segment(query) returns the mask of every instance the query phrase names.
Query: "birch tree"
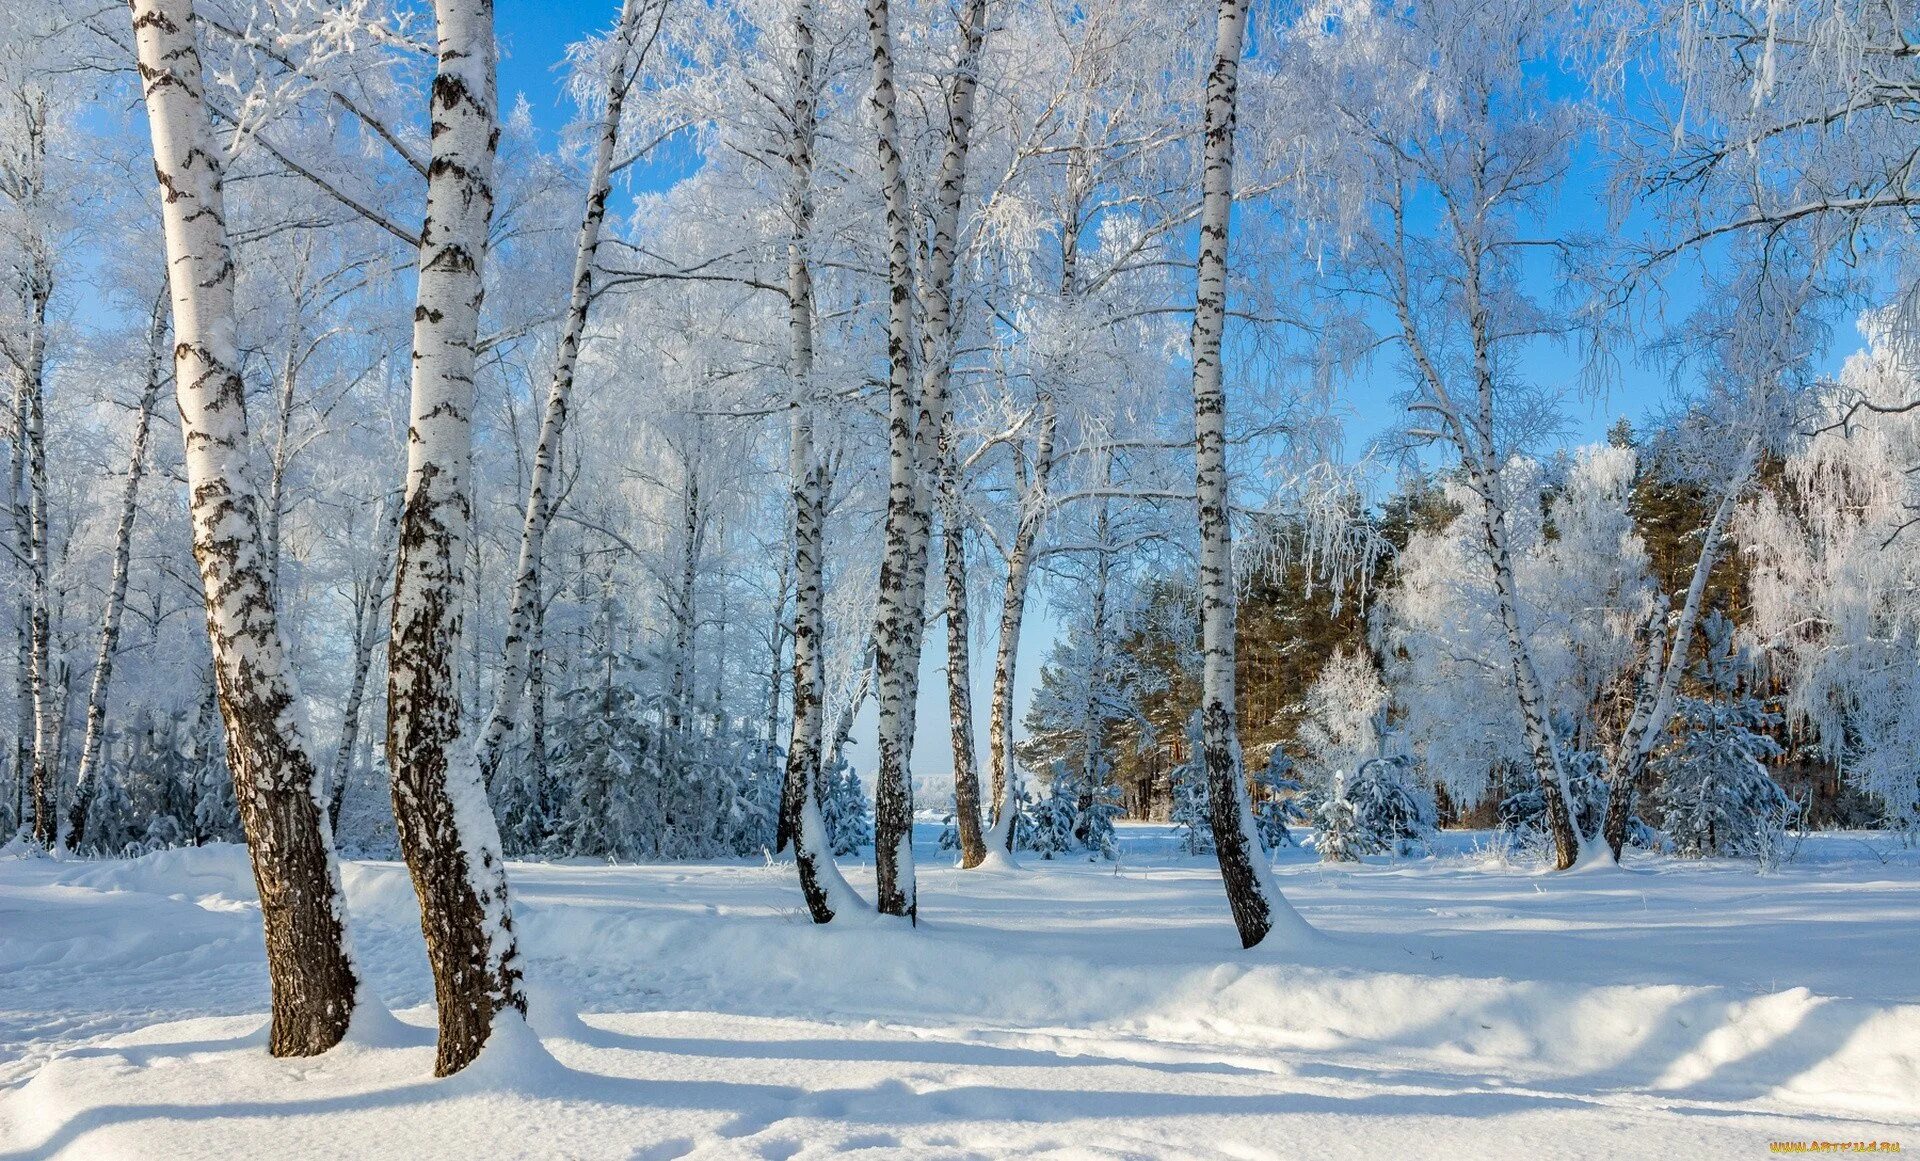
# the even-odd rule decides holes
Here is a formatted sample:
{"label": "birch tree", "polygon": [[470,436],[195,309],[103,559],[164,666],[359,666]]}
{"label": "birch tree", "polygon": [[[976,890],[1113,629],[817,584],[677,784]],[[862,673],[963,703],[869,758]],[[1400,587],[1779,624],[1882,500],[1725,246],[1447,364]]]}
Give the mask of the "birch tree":
{"label": "birch tree", "polygon": [[210,130],[191,0],[133,0],[131,15],[162,208],[175,346],[175,385],[185,443],[194,550],[206,599],[206,620],[233,778],[261,902],[273,1005],[269,1045],[275,1056],[317,1055],[343,1037],[356,1005],[357,979],[348,950],[344,898],[329,832],[323,824],[320,777],[304,736],[299,698],[265,575],[265,547],[250,464],[245,397],[235,340],[234,271],[225,218],[222,179],[223,148]]}
{"label": "birch tree", "polygon": [[1706,382],[1700,398],[1673,423],[1666,468],[1681,479],[1704,482],[1716,497],[1683,595],[1669,617],[1665,599],[1655,609],[1645,629],[1633,704],[1608,768],[1609,797],[1602,835],[1614,860],[1620,859],[1637,793],[1653,752],[1672,721],[1682,679],[1693,662],[1692,642],[1707,604],[1709,581],[1721,560],[1735,516],[1758,477],[1763,458],[1789,453],[1797,432],[1816,425],[1806,413],[1811,396],[1809,368],[1817,342],[1825,337],[1820,286],[1790,230],[1761,245],[1737,245],[1732,252],[1733,275],[1716,281],[1713,299],[1689,318],[1684,333]]}
{"label": "birch tree", "polygon": [[494,705],[478,743],[478,763],[484,783],[491,786],[510,735],[516,726],[527,678],[531,630],[539,598],[541,558],[551,517],[553,474],[569,414],[578,360],[594,295],[594,277],[627,95],[658,32],[669,0],[625,0],[606,55],[606,79],[588,176],[585,208],[578,233],[570,295],[562,326],[540,429],[534,452],[518,557],[508,611],[504,658]]}
{"label": "birch tree", "polygon": [[1233,205],[1233,156],[1240,61],[1248,22],[1247,0],[1220,0],[1214,50],[1206,82],[1201,212],[1192,339],[1196,490],[1200,536],[1199,591],[1202,650],[1200,732],[1215,847],[1229,904],[1243,947],[1254,947],[1279,925],[1294,939],[1306,930],[1271,878],[1254,824],[1235,718],[1235,603],[1222,346],[1226,318],[1229,231]]}
{"label": "birch tree", "polygon": [[48,311],[54,289],[53,238],[48,230],[49,195],[47,167],[50,126],[48,93],[35,79],[24,79],[4,96],[20,126],[19,141],[0,155],[0,187],[20,227],[17,295],[24,323],[21,335],[0,345],[13,367],[15,378],[13,422],[17,479],[13,506],[17,551],[25,568],[25,690],[31,706],[30,793],[33,839],[44,848],[57,843],[57,737],[64,712],[55,688],[50,603],[51,546],[47,497],[46,414]]}
{"label": "birch tree", "polygon": [[[1326,210],[1350,257],[1348,286],[1378,299],[1393,318],[1393,337],[1411,369],[1407,399],[1414,440],[1439,442],[1457,456],[1473,499],[1488,578],[1507,649],[1506,661],[1560,869],[1572,867],[1586,847],[1569,813],[1570,790],[1543,685],[1522,624],[1508,525],[1511,501],[1500,482],[1504,462],[1553,402],[1510,371],[1515,350],[1529,341],[1571,329],[1523,292],[1518,256],[1535,248],[1571,253],[1565,240],[1522,234],[1563,173],[1574,126],[1570,110],[1544,98],[1521,65],[1543,34],[1543,14],[1532,6],[1501,14],[1451,5],[1409,14],[1364,2],[1343,6],[1337,23],[1305,19],[1298,28],[1303,53],[1317,64],[1336,113],[1328,174],[1353,174],[1365,189],[1335,193]],[[1421,100],[1400,100],[1409,85],[1420,89]]]}
{"label": "birch tree", "polygon": [[387,745],[397,831],[419,899],[440,1017],[435,1075],[448,1076],[474,1061],[502,1013],[526,1011],[498,831],[463,725],[457,665],[465,604],[475,351],[493,193],[496,51],[491,0],[437,0],[438,66],[430,101],[433,149],[419,257],[407,481],[398,534],[388,665]]}
{"label": "birch tree", "polygon": [[911,844],[913,807],[910,763],[914,732],[924,594],[926,528],[920,510],[916,425],[921,409],[911,361],[913,283],[911,213],[899,132],[889,0],[867,0],[865,7],[872,61],[871,112],[878,152],[886,228],[888,263],[888,498],[874,637],[874,681],[879,717],[875,822],[877,907],[882,914],[916,918],[917,902]]}
{"label": "birch tree", "polygon": [[141,488],[146,470],[149,438],[155,409],[168,377],[165,372],[166,293],[156,298],[148,335],[148,353],[145,384],[135,408],[134,427],[116,527],[111,571],[102,617],[96,658],[86,705],[82,748],[61,846],[74,850],[84,841],[86,820],[94,793],[105,733],[109,694],[131,572],[133,538]]}
{"label": "birch tree", "polygon": [[823,640],[825,629],[824,529],[826,518],[826,470],[814,446],[814,305],[810,253],[813,225],[813,152],[818,123],[818,78],[816,74],[814,12],[812,0],[798,0],[793,13],[787,209],[792,224],[787,250],[788,355],[791,380],[789,469],[793,530],[793,710],[776,844],[782,849],[791,843],[802,891],[815,923],[829,923],[852,895],[835,865],[821,807],[824,703]]}

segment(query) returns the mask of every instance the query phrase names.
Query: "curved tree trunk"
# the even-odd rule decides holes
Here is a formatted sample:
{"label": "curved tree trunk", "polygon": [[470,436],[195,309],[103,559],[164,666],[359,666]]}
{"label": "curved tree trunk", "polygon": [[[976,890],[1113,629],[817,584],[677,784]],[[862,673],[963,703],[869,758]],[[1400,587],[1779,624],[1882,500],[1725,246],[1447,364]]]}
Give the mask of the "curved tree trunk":
{"label": "curved tree trunk", "polygon": [[1019,522],[1009,554],[993,673],[989,728],[989,757],[994,809],[993,825],[986,840],[990,849],[1013,852],[1017,809],[1017,790],[1012,751],[1012,702],[1033,558],[1050,500],[1049,488],[1058,413],[1051,394],[1042,396],[1041,426],[1036,442],[1033,475],[1021,493]]}
{"label": "curved tree trunk", "polygon": [[238,803],[261,902],[273,1002],[270,1050],[280,1056],[316,1055],[340,1041],[354,1010],[357,982],[347,945],[344,899],[330,836],[323,824],[320,777],[302,734],[300,700],[267,586],[258,499],[250,469],[245,397],[235,342],[234,272],[224,219],[221,183],[222,150],[209,128],[190,0],[132,0],[132,21],[162,203],[175,339],[175,385],[184,437],[195,558],[201,572],[218,695]]}
{"label": "curved tree trunk", "polygon": [[[605,101],[588,178],[587,198],[576,246],[572,286],[533,460],[519,552],[509,606],[503,665],[493,707],[477,745],[477,759],[484,783],[491,788],[511,732],[516,728],[528,677],[529,640],[541,588],[540,576],[544,539],[552,518],[552,480],[569,411],[579,353],[593,296],[592,284],[626,95],[638,66],[628,64],[634,55],[643,0],[625,0],[614,36],[618,48],[608,78]],[[664,2],[657,9],[664,16]]]}
{"label": "curved tree trunk", "polygon": [[132,542],[153,414],[165,381],[164,347],[166,334],[165,290],[155,302],[149,333],[147,377],[137,409],[114,544],[113,566],[104,608],[95,666],[88,695],[82,748],[63,846],[74,850],[84,842],[86,821],[100,775],[97,771],[104,736],[107,705],[130,574]]}
{"label": "curved tree trunk", "polygon": [[483,290],[482,273],[493,201],[491,178],[497,137],[492,0],[436,0],[439,62],[430,103],[433,149],[419,263],[407,480],[398,536],[388,670],[388,756],[397,833],[419,898],[440,1015],[436,1075],[453,1074],[477,1057],[502,1011],[526,1011],[498,831],[468,739],[463,739],[458,664],[467,579],[464,568],[471,520],[468,495],[476,332]]}

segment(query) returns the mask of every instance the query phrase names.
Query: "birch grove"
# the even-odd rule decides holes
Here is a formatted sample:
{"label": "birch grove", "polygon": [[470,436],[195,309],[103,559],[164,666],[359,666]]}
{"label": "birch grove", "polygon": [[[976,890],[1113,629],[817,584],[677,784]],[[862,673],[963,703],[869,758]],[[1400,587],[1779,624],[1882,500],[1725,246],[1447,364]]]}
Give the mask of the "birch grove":
{"label": "birch grove", "polygon": [[1497,830],[1501,849],[1554,868],[1779,851],[1790,831],[1915,826],[1910,618],[1915,408],[1911,4],[1654,1],[1610,7],[1319,0],[1291,10],[1239,1],[611,0],[568,27],[564,60],[500,63],[522,16],[481,1],[130,0],[130,22],[63,0],[25,0],[0,37],[0,364],[4,385],[6,705],[0,708],[0,809],[9,857],[108,858],[244,839],[263,904],[276,1055],[320,1054],[345,1036],[361,996],[336,855],[407,861],[436,992],[439,1076],[465,1069],[529,1007],[506,860],[775,859],[824,939],[868,913],[915,939],[924,869],[948,856],[984,891],[1046,859],[1117,859],[1147,826],[1217,863],[1241,948],[1314,939],[1281,891],[1289,861],[1408,858],[1447,826]]}

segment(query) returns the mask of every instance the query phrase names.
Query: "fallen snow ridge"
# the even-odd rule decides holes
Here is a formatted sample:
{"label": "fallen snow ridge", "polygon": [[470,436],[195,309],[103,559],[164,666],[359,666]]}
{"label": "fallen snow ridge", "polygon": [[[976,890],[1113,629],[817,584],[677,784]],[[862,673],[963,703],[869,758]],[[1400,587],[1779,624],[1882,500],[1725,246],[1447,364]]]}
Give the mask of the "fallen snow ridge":
{"label": "fallen snow ridge", "polygon": [[[405,869],[381,862],[345,865],[359,958],[395,1022],[373,1009],[344,1047],[314,1060],[272,1060],[263,1049],[265,982],[256,899],[241,848],[168,851],[126,863],[0,859],[0,1161],[46,1157],[1149,1157],[1766,1155],[1770,1141],[1899,1141],[1920,1150],[1920,858],[1837,835],[1811,839],[1801,861],[1766,879],[1738,863],[1650,861],[1625,872],[1558,876],[1479,862],[1463,845],[1433,859],[1332,870],[1293,854],[1275,872],[1284,891],[1327,938],[1308,946],[1238,949],[1213,867],[1170,855],[1161,830],[1127,827],[1128,860],[959,873],[922,847],[922,927],[877,920],[818,929],[804,919],[790,867],[735,863],[616,866],[513,864],[510,871],[534,989],[533,1033],[501,1036],[465,1075],[431,1080],[431,993]],[[848,867],[855,885],[871,892],[871,868]]]}

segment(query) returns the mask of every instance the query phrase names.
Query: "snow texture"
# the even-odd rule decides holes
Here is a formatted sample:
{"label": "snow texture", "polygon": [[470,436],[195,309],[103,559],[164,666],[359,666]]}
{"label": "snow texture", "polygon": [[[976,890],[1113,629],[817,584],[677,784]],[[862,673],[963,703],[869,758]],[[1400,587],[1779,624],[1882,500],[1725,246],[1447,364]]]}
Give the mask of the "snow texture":
{"label": "snow texture", "polygon": [[1211,858],[1181,856],[1167,827],[1122,824],[1122,871],[1072,860],[989,877],[927,861],[920,928],[882,918],[817,928],[795,907],[790,868],[738,862],[625,866],[526,863],[512,868],[533,996],[531,1028],[509,1012],[471,1069],[434,1081],[431,994],[412,890],[399,864],[344,864],[367,985],[401,1017],[364,1003],[347,1042],[318,1059],[268,1057],[260,928],[245,851],[229,845],[167,851],[124,863],[12,858],[0,863],[0,1158],[457,1156],[680,1157],[1265,1157],[1307,1141],[1316,1155],[1595,1157],[1642,1149],[1689,1157],[1756,1157],[1774,1140],[1916,1140],[1920,1127],[1920,994],[1910,967],[1919,948],[1920,855],[1872,835],[1818,834],[1776,875],[1756,879],[1748,863],[1639,856],[1610,875],[1551,876],[1483,855],[1484,837],[1449,832],[1435,858],[1324,867],[1307,850],[1285,850],[1272,874],[1326,938],[1306,948],[1282,937],[1243,953],[1227,923]]}

